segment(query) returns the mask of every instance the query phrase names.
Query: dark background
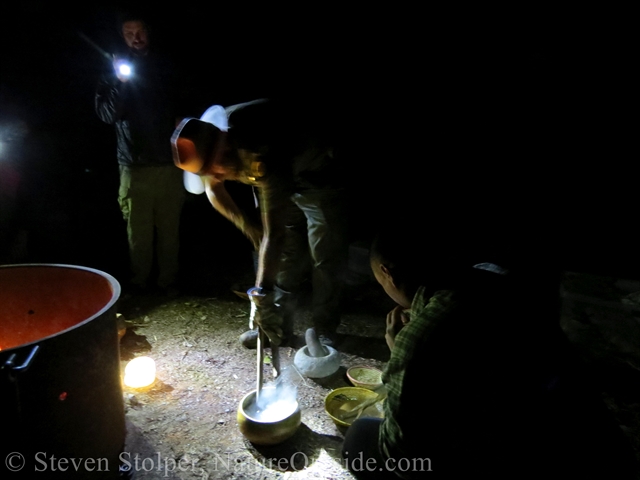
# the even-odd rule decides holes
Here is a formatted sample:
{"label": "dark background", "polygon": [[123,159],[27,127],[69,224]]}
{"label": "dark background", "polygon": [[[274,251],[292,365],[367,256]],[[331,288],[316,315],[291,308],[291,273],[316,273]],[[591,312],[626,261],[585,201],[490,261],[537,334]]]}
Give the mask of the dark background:
{"label": "dark background", "polygon": [[[3,7],[0,50],[0,127],[3,133],[2,172],[7,182],[9,168],[21,175],[18,199],[3,214],[3,259],[8,257],[13,232],[21,228],[29,232],[27,261],[82,264],[120,275],[126,258],[125,232],[116,201],[118,184],[114,127],[101,123],[92,108],[95,85],[110,64],[78,35],[81,31],[110,53],[121,47],[115,21],[121,7],[140,11],[150,19],[153,46],[171,56],[182,82],[182,114],[197,117],[211,104],[227,105],[259,97],[278,96],[294,98],[335,122],[343,142],[344,170],[335,174],[348,178],[351,240],[367,241],[383,219],[392,217],[399,234],[447,234],[461,249],[477,251],[479,256],[509,262],[532,263],[543,261],[563,269],[640,278],[636,221],[638,199],[634,164],[638,157],[633,138],[635,69],[631,28],[626,27],[628,12],[592,9],[575,10],[521,6],[518,11],[432,7],[404,8],[402,4],[360,7],[305,4],[300,7],[249,6],[239,2],[183,2],[168,4],[99,2],[80,6],[40,1],[25,1]],[[249,262],[249,243],[213,210],[203,197],[190,195],[184,211],[184,262],[200,261],[226,251]],[[232,186],[243,201],[251,203],[248,190]]]}

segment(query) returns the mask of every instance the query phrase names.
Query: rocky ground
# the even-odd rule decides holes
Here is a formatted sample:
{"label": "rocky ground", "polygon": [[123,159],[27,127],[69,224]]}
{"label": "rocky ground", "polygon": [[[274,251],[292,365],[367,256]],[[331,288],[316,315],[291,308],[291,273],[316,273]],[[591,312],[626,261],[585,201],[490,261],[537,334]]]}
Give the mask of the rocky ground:
{"label": "rocky ground", "polygon": [[[350,479],[340,455],[344,432],[334,424],[324,411],[324,398],[334,388],[350,385],[344,372],[352,365],[371,365],[382,369],[389,357],[384,340],[384,320],[386,312],[393,306],[378,286],[367,282],[353,291],[340,330],[346,339],[340,348],[342,362],[340,370],[329,377],[317,380],[301,377],[292,365],[295,348],[287,347],[282,350],[283,364],[288,367],[288,377],[297,386],[298,400],[302,413],[302,425],[292,438],[277,446],[259,447],[248,442],[239,430],[236,418],[239,401],[256,386],[256,352],[241,347],[237,337],[247,329],[249,304],[231,292],[232,280],[243,282],[248,279],[219,275],[203,290],[169,299],[153,295],[122,299],[120,309],[126,320],[127,330],[121,342],[122,365],[135,356],[150,355],[157,363],[157,380],[152,387],[141,391],[125,387],[127,434],[126,453],[138,479],[290,479]],[[640,285],[611,278],[567,273],[563,280],[563,328],[585,359],[605,400],[633,444],[640,460],[640,397],[637,387],[640,376],[639,344],[640,308],[633,293],[640,290]],[[297,328],[300,335],[309,324],[308,318],[302,318]]]}

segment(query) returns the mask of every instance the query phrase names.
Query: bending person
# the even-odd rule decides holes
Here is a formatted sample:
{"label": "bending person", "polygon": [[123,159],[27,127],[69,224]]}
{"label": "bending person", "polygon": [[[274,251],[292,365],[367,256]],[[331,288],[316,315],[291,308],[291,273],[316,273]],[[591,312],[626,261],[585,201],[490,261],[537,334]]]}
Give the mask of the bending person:
{"label": "bending person", "polygon": [[[229,127],[227,131],[202,120],[184,119],[173,135],[174,160],[177,166],[202,178],[209,199],[214,208],[231,221],[260,249],[255,286],[250,292],[255,320],[261,325],[274,345],[280,345],[292,338],[295,317],[301,313],[301,298],[306,280],[310,280],[312,291],[312,321],[321,340],[329,344],[334,341],[340,318],[340,294],[347,253],[346,219],[344,213],[344,191],[338,171],[338,162],[329,130],[300,109],[267,99],[261,99],[225,108]],[[248,213],[239,208],[225,188],[225,181],[236,181],[255,186],[258,192],[262,225],[257,225]],[[240,337],[246,347],[255,348],[258,330],[252,330]]]}

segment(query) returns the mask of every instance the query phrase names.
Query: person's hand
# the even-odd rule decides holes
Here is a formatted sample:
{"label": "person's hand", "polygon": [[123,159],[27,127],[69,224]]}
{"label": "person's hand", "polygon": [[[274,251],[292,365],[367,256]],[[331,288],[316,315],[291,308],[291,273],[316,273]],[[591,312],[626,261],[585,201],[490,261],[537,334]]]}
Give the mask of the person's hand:
{"label": "person's hand", "polygon": [[116,76],[120,81],[124,83],[130,80],[132,73],[132,64],[128,59],[114,55],[113,62],[113,66]]}
{"label": "person's hand", "polygon": [[405,325],[409,323],[409,316],[405,313],[405,309],[399,305],[389,312],[386,318],[386,326],[385,339],[391,351],[393,350],[395,342],[395,338],[398,333]]}
{"label": "person's hand", "polygon": [[273,303],[273,292],[265,294],[259,293],[259,289],[252,288],[247,293],[251,302],[250,320],[249,325],[251,329],[258,327],[266,334],[270,341],[271,345],[278,346],[282,343],[283,333],[282,327],[283,321],[277,306]]}

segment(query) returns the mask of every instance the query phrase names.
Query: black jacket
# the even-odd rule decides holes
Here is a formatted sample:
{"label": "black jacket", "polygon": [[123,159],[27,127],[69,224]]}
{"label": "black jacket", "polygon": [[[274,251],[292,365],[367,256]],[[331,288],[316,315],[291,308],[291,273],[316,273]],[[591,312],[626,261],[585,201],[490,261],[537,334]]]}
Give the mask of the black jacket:
{"label": "black jacket", "polygon": [[131,60],[133,65],[133,77],[127,82],[120,82],[112,71],[98,83],[95,99],[95,108],[100,120],[115,126],[117,139],[117,157],[119,165],[139,166],[165,164],[173,164],[170,141],[175,125],[175,86],[170,65],[162,58],[150,52],[144,56],[133,56]]}

